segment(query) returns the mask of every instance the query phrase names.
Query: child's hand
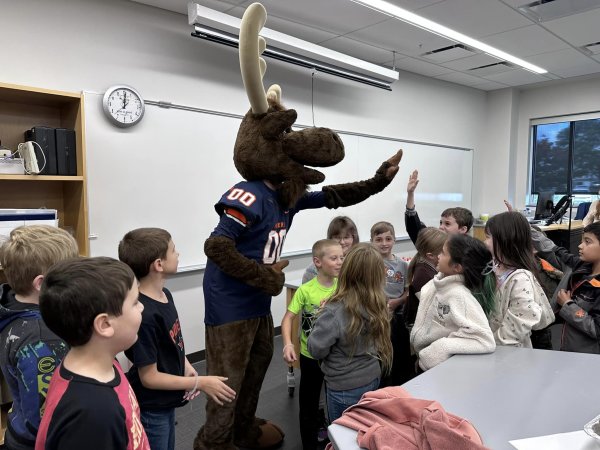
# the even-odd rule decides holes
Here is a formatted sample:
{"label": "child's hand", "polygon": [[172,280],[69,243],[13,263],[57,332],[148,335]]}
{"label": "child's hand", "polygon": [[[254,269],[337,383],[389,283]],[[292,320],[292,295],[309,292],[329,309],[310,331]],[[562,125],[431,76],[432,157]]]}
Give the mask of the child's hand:
{"label": "child's hand", "polygon": [[283,349],[283,359],[284,359],[286,363],[290,364],[290,365],[297,361],[297,357],[295,351],[294,345],[290,343],[291,344],[286,344]]}
{"label": "child's hand", "polygon": [[509,212],[514,210],[513,206],[512,205],[509,201],[505,200],[503,200],[504,203],[506,207]]}
{"label": "child's hand", "polygon": [[561,306],[562,306],[569,301],[571,301],[571,295],[570,291],[567,291],[563,289],[560,289],[557,295],[557,303]]}
{"label": "child's hand", "polygon": [[[186,358],[186,362],[184,372],[184,376],[189,377],[197,377],[198,375],[197,371],[196,371]],[[200,393],[198,389],[194,390],[186,391],[184,395],[184,400],[190,401],[197,397]]]}
{"label": "child's hand", "polygon": [[418,170],[415,170],[410,174],[407,186],[407,192],[410,193],[414,193],[419,182],[418,177]]}
{"label": "child's hand", "polygon": [[223,382],[229,378],[217,376],[205,376],[201,377],[199,390],[203,392],[219,405],[223,406],[223,402],[230,402],[235,399],[236,394],[237,393]]}
{"label": "child's hand", "polygon": [[201,391],[198,389],[194,391],[186,391],[183,398],[184,400],[189,401],[193,400],[201,394]]}
{"label": "child's hand", "polygon": [[401,298],[397,298],[389,299],[387,305],[388,303],[388,309],[390,312],[394,312],[400,305],[404,303],[405,297],[399,297]]}

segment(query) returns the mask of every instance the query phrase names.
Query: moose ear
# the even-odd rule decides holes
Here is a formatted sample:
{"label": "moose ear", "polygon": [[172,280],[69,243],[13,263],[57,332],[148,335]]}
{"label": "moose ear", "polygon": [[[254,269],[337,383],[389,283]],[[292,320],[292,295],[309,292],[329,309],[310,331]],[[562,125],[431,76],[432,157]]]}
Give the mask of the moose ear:
{"label": "moose ear", "polygon": [[278,138],[282,133],[290,128],[295,122],[297,118],[296,110],[290,109],[283,111],[276,111],[267,113],[260,121],[260,133],[265,139],[274,140]]}

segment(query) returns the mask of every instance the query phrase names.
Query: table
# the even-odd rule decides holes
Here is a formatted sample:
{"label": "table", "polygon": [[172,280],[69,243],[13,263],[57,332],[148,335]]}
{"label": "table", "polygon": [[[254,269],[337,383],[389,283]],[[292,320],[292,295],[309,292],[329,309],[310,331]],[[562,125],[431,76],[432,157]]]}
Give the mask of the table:
{"label": "table", "polygon": [[540,226],[540,229],[545,232],[548,237],[557,245],[566,249],[571,253],[578,254],[578,246],[580,245],[583,232],[583,224],[581,220],[571,221],[571,229],[569,232],[569,223],[557,224],[552,224],[548,226]]}
{"label": "table", "polygon": [[[286,281],[284,285],[286,288],[286,311],[297,289],[302,283],[302,279],[298,279],[294,280]],[[294,345],[295,351],[298,358],[300,357],[300,343],[298,329],[299,331],[299,326],[300,316],[298,315],[292,320],[292,342]],[[299,368],[299,358],[293,365],[294,368]]]}
{"label": "table", "polygon": [[[600,413],[600,390],[596,384],[600,376],[600,355],[508,347],[500,346],[493,354],[479,355],[456,355],[403,385],[410,394],[418,398],[438,400],[447,411],[469,420],[479,432],[485,445],[494,450],[515,450],[507,441],[518,439],[581,430],[585,424]],[[330,438],[336,450],[358,450],[355,431],[335,424],[328,428]]]}

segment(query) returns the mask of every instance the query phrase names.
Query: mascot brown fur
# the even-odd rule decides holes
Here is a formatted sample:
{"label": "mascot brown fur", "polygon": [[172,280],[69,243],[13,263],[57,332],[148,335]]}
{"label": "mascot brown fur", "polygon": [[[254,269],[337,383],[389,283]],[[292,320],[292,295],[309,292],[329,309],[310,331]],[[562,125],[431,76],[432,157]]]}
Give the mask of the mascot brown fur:
{"label": "mascot brown fur", "polygon": [[240,32],[240,68],[251,108],[240,125],[234,151],[234,165],[245,180],[227,191],[215,207],[220,216],[219,224],[205,243],[205,252],[208,258],[204,281],[207,374],[228,376],[227,384],[237,392],[236,401],[220,406],[209,398],[206,407],[207,417],[194,442],[194,450],[229,450],[239,448],[265,449],[279,447],[285,435],[277,424],[255,417],[260,390],[273,353],[273,323],[270,311],[271,296],[281,293],[285,278],[282,270],[289,262],[279,258],[285,237],[295,213],[303,209],[326,207],[334,208],[356,204],[383,190],[395,177],[402,154],[402,150],[382,164],[373,178],[364,181],[323,187],[319,192],[308,192],[306,186],[322,182],[325,177],[321,172],[305,166],[325,167],[337,164],[345,157],[343,144],[337,133],[325,128],[310,128],[299,131],[291,130],[298,114],[281,106],[281,89],[275,84],[265,93],[262,80],[267,65],[260,56],[266,43],[258,34],[266,20],[266,11],[260,3],[254,3],[248,7],[243,17]]}

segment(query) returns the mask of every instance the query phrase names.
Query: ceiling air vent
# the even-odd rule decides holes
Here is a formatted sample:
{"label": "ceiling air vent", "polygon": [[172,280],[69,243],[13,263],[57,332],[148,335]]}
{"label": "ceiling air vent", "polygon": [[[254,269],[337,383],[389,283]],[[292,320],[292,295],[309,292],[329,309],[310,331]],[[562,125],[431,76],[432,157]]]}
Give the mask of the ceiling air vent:
{"label": "ceiling air vent", "polygon": [[420,56],[434,62],[440,63],[449,61],[470,56],[472,56],[476,53],[468,47],[462,44],[454,45],[430,51],[421,55]]}
{"label": "ceiling air vent", "polygon": [[544,22],[585,12],[586,11],[600,7],[600,0],[540,0],[518,7],[518,10],[537,22]]}
{"label": "ceiling air vent", "polygon": [[587,44],[581,47],[581,48],[585,53],[590,54],[597,55],[595,54],[600,54],[600,42],[597,42],[593,43]]}
{"label": "ceiling air vent", "polygon": [[480,76],[485,76],[505,72],[514,69],[516,66],[507,62],[501,61],[503,62],[494,63],[472,68],[467,71],[470,74]]}

